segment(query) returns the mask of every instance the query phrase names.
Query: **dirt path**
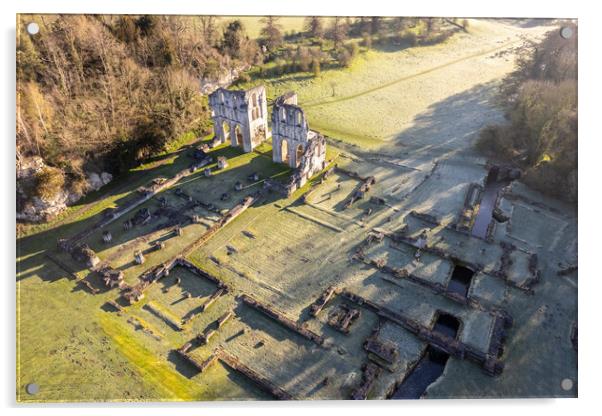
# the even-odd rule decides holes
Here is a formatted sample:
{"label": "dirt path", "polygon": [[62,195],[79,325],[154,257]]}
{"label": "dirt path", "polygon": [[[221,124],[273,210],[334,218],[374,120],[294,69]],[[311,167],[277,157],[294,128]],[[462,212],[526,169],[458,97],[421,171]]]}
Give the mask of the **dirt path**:
{"label": "dirt path", "polygon": [[469,33],[458,33],[442,44],[406,48],[374,49],[360,56],[349,69],[338,71],[326,71],[319,79],[281,82],[272,86],[277,91],[294,90],[298,92],[300,103],[308,116],[310,126],[333,138],[353,144],[364,150],[401,151],[392,148],[391,144],[411,147],[431,145],[451,149],[465,146],[467,139],[486,122],[497,122],[500,116],[493,99],[500,81],[514,69],[517,52],[523,44],[536,41],[554,27],[544,25],[525,28],[496,20],[471,20]]}

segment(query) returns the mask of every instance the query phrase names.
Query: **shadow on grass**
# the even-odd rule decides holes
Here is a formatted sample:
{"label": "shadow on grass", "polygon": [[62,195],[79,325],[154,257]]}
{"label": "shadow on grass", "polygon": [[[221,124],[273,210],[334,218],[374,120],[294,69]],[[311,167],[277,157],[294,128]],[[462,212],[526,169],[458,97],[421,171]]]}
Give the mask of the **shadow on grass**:
{"label": "shadow on grass", "polygon": [[[306,341],[304,338],[292,331],[286,328],[276,321],[261,312],[256,310],[240,301],[235,308],[235,312],[239,319],[252,330],[259,331],[269,334],[272,337],[281,342],[290,339],[297,339],[302,343]],[[292,336],[286,336],[287,332]]]}
{"label": "shadow on grass", "polygon": [[[17,262],[17,282],[35,275],[51,282],[56,274],[56,267],[60,267],[68,273],[77,273],[87,270],[84,266],[71,259],[69,255],[59,252],[55,243],[62,238],[70,238],[98,224],[104,217],[106,209],[102,209],[109,199],[118,197],[110,203],[118,208],[125,206],[138,196],[136,190],[141,186],[149,185],[153,179],[161,177],[169,178],[193,164],[192,152],[193,146],[188,146],[169,155],[161,156],[160,161],[176,157],[172,162],[147,169],[133,170],[125,177],[120,178],[107,189],[90,195],[80,204],[86,212],[75,211],[71,216],[79,219],[69,222],[60,223],[56,226],[17,239],[17,259],[22,259]],[[197,180],[213,180],[216,196],[225,191],[232,195],[227,202],[230,208],[240,201],[244,196],[254,193],[261,188],[262,181],[249,185],[241,192],[236,192],[233,188],[238,171],[241,181],[248,182],[246,176],[251,172],[258,172],[263,179],[268,176],[276,175],[288,171],[287,167],[273,163],[266,155],[269,150],[265,149],[247,162],[229,169],[225,173],[205,178],[201,169],[183,178],[171,188],[182,187],[189,188],[188,184]],[[126,245],[138,239],[148,239],[150,235],[173,226],[173,218],[164,222],[159,215],[160,223],[152,227],[146,227],[143,233],[136,233],[125,241],[116,235],[111,242],[102,244],[103,250]],[[239,149],[225,145],[214,149],[210,152],[213,162],[206,166],[215,170],[217,157],[223,156],[234,161],[244,153]],[[154,212],[154,205],[158,205],[157,198],[171,191],[165,190],[117,220],[112,224],[132,218],[140,208],[147,207]],[[143,249],[145,255],[155,251],[151,244],[156,241],[163,241],[173,238],[172,234],[167,233],[148,243],[152,246]],[[52,264],[48,267],[49,260],[45,253],[60,257],[67,268]],[[272,202],[280,196],[269,194],[257,202],[255,206]],[[187,224],[190,220],[182,209],[176,211],[178,221]],[[99,277],[87,276],[93,286],[101,288],[104,284],[95,284]],[[136,264],[132,261],[118,268],[124,271]],[[95,205],[86,207],[95,197],[98,201]],[[94,210],[101,211],[85,217],[85,214]],[[195,195],[195,197],[206,198],[207,194]],[[222,201],[215,200],[216,205],[224,205]],[[221,189],[225,185],[233,189]],[[213,203],[205,200],[197,202]],[[89,236],[83,241],[89,241]]]}
{"label": "shadow on grass", "polygon": [[557,19],[547,18],[492,18],[490,19],[484,19],[499,23],[503,23],[522,28],[531,28],[539,26],[552,26],[556,24]]}
{"label": "shadow on grass", "polygon": [[189,379],[191,379],[196,376],[200,374],[200,371],[194,367],[191,363],[184,359],[180,354],[173,350],[170,350],[167,356],[167,360],[173,364],[174,364],[175,368],[180,374]]}

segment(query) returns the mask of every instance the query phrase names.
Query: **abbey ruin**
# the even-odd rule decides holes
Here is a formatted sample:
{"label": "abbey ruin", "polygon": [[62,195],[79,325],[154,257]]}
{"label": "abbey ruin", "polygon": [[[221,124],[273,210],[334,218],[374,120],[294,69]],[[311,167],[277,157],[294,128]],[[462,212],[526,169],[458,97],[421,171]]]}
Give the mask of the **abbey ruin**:
{"label": "abbey ruin", "polygon": [[245,152],[249,152],[266,139],[268,134],[266,93],[264,86],[258,86],[246,91],[236,91],[219,88],[209,96],[209,102],[212,112],[212,117],[214,125],[215,137],[219,143],[224,143],[229,139],[232,146],[241,147]]}
{"label": "abbey ruin", "polygon": [[325,168],[326,145],[324,136],[317,132],[310,130],[307,120],[303,111],[297,104],[297,95],[292,91],[280,97],[274,103],[272,114],[272,150],[274,162],[288,164],[291,168],[296,169],[290,186],[297,188],[303,186],[310,177]]}
{"label": "abbey ruin", "polygon": [[[549,98],[558,115],[537,134],[522,135],[520,126],[506,131],[506,111],[496,99],[506,77],[518,82],[515,61],[549,31],[551,53],[566,42],[556,24],[548,20],[472,19],[466,31],[458,21],[430,20],[402,21],[418,43],[414,49],[396,26],[403,20],[383,19],[386,34],[370,47],[361,32],[375,21],[358,18],[351,36],[335,49],[331,38],[322,43],[300,31],[285,35],[285,45],[255,57],[251,67],[199,47],[201,25],[211,20],[158,19],[153,26],[157,36],[141,35],[146,15],[137,23],[112,17],[87,19],[104,42],[74,42],[92,78],[79,82],[80,66],[58,59],[72,95],[56,90],[56,69],[39,79],[29,52],[37,51],[42,62],[54,62],[52,53],[71,52],[71,35],[83,31],[81,17],[59,17],[44,26],[37,39],[16,52],[24,70],[23,105],[17,119],[22,149],[41,161],[51,149],[49,164],[21,163],[16,178],[35,192],[58,189],[58,202],[21,204],[48,212],[77,191],[74,186],[107,182],[105,168],[119,177],[44,223],[17,224],[17,400],[29,403],[81,401],[333,400],[578,397],[579,383],[578,318],[578,206],[537,191],[532,185],[573,156],[571,128],[577,127],[576,97],[564,80],[553,95],[538,95],[548,79],[527,79],[523,104],[537,98],[530,114],[538,115]],[[216,80],[197,78],[215,63],[230,73]],[[441,30],[455,33],[439,45],[426,42]],[[339,68],[333,58],[345,60],[347,50],[358,63]],[[90,50],[118,44],[117,55]],[[141,42],[121,39],[133,27]],[[174,54],[173,66],[162,66],[166,53]],[[109,58],[107,74],[96,57]],[[562,70],[571,55],[558,55]],[[435,24],[429,38],[418,33]],[[228,31],[229,19],[214,22]],[[493,153],[481,151],[482,139]],[[101,32],[103,22],[116,27]],[[246,16],[240,24],[261,19]],[[301,63],[312,58],[307,72]]]}
{"label": "abbey ruin", "polygon": [[[275,99],[272,111],[272,158],[274,162],[287,164],[294,170],[288,183],[284,184],[268,181],[267,186],[274,188],[287,195],[304,185],[308,179],[325,168],[326,144],[324,136],[317,132],[310,130],[305,114],[297,102],[297,93],[289,92]],[[250,152],[270,135],[267,123],[267,105],[265,87],[261,85],[245,91],[236,91],[219,88],[209,96],[216,141],[223,144],[230,138],[231,145],[240,147],[246,152]]]}

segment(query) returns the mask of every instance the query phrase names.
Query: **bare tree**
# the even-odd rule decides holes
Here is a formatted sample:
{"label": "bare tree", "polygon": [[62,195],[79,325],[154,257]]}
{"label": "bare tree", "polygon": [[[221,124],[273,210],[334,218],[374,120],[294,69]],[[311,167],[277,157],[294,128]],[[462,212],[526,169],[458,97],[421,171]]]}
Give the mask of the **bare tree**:
{"label": "bare tree", "polygon": [[322,39],[324,35],[324,27],[322,22],[322,18],[315,16],[310,17],[306,18],[304,27],[306,32],[307,32],[314,38],[318,39]]}
{"label": "bare tree", "polygon": [[330,30],[330,38],[333,40],[335,49],[336,49],[347,39],[348,35],[348,27],[346,23],[343,18],[339,17],[335,17]]}
{"label": "bare tree", "polygon": [[260,20],[265,26],[261,30],[260,34],[265,44],[269,51],[273,51],[277,49],[283,42],[282,26],[278,23],[279,17],[269,16]]}
{"label": "bare tree", "polygon": [[203,38],[207,45],[214,45],[217,40],[217,33],[216,16],[200,16],[199,19],[201,27],[201,31]]}

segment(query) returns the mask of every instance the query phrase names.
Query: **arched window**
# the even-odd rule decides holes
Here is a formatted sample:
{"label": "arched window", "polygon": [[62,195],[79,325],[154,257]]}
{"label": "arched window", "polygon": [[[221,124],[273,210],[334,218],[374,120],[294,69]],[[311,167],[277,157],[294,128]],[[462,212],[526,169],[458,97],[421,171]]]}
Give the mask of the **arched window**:
{"label": "arched window", "polygon": [[283,163],[289,163],[288,146],[287,140],[282,140],[280,148],[281,155],[281,159]]}
{"label": "arched window", "polygon": [[229,139],[230,137],[231,131],[229,123],[227,121],[223,121],[222,124],[223,140],[225,141]]}
{"label": "arched window", "polygon": [[297,146],[296,153],[295,163],[297,167],[299,166],[304,153],[304,149],[302,145],[300,144]]}

